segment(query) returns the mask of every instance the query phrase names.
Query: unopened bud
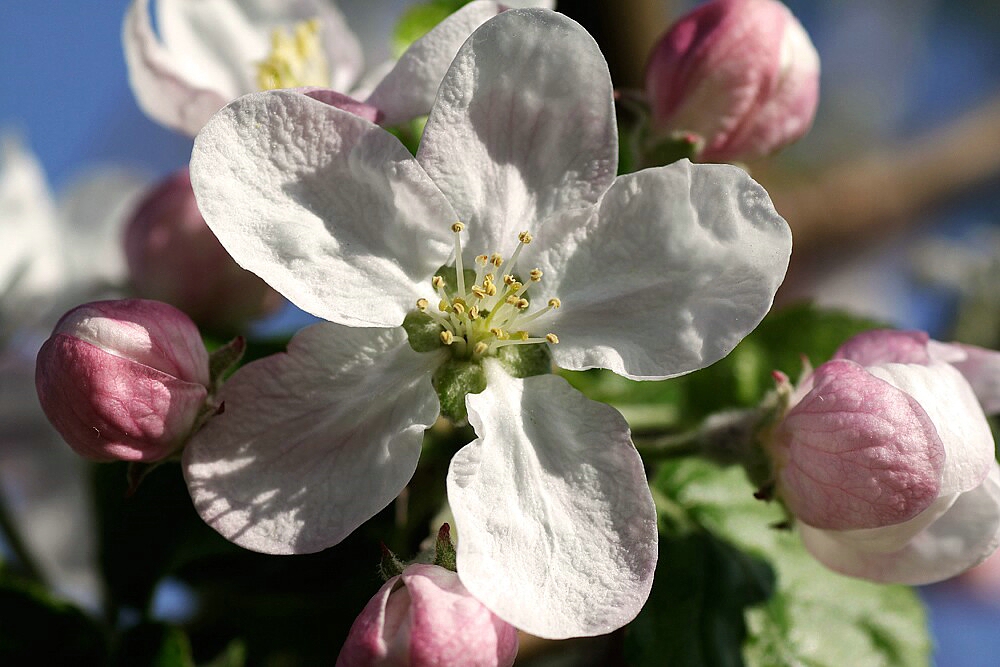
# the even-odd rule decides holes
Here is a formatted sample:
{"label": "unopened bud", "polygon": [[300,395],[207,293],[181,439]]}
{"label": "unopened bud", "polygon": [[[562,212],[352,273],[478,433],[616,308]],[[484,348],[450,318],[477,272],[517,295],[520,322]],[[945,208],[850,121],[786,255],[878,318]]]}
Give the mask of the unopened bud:
{"label": "unopened bud", "polygon": [[281,303],[281,297],[258,277],[237,265],[206,224],[197,207],[187,170],[183,168],[145,195],[125,230],[124,243],[130,281],[137,296],[169,303],[185,312],[202,327],[219,332],[237,331],[250,320],[273,312]]}
{"label": "unopened bud", "polygon": [[44,413],[74,451],[88,459],[100,461],[118,460],[150,462],[164,459],[185,445],[206,405],[210,380],[208,355],[196,326],[184,313],[164,303],[137,299],[95,302],[79,306],[63,316],[39,352],[36,365],[36,388]]}
{"label": "unopened bud", "polygon": [[496,616],[470,594],[453,571],[435,565],[415,564],[409,566],[401,575],[386,582],[354,622],[336,663],[337,667],[370,667],[374,666],[425,667],[444,665],[465,665],[477,667],[508,667],[513,664],[518,648],[517,630]]}
{"label": "unopened bud", "polygon": [[713,0],[698,7],[677,21],[654,47],[646,68],[646,93],[651,109],[652,131],[660,139],[697,136],[704,142],[698,159],[716,162],[748,161],[763,157],[800,138],[811,127],[818,101],[819,58],[809,36],[791,12],[778,0]]}

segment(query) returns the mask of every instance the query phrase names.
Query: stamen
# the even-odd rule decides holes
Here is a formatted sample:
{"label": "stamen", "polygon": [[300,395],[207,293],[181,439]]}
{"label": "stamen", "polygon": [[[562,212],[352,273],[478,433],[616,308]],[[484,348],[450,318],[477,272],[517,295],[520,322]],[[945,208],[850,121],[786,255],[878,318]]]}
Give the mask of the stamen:
{"label": "stamen", "polygon": [[539,282],[544,274],[540,269],[536,268],[530,272],[529,277],[532,282]]}
{"label": "stamen", "polygon": [[504,261],[502,256],[498,253],[493,253],[490,258],[490,262],[494,267],[498,268],[502,265]]}
{"label": "stamen", "polygon": [[557,336],[553,333],[548,333],[545,337],[546,341],[552,344],[558,344],[559,340]]}
{"label": "stamen", "polygon": [[431,283],[435,289],[440,290],[445,287],[445,283],[444,278],[436,274],[432,279]]}
{"label": "stamen", "polygon": [[465,230],[465,225],[460,221],[452,224],[451,228],[455,235],[456,261],[457,282],[458,294],[463,297],[466,293],[462,253],[461,232]]}
{"label": "stamen", "polygon": [[533,239],[532,235],[527,231],[522,231],[518,236],[519,241],[523,244],[526,245],[531,243]]}
{"label": "stamen", "polygon": [[426,311],[429,305],[428,299],[423,298],[419,298],[416,302],[416,307],[422,312]]}
{"label": "stamen", "polygon": [[512,274],[505,274],[503,277],[504,284],[510,286],[514,284],[516,280]]}
{"label": "stamen", "polygon": [[489,348],[488,344],[482,341],[478,341],[473,348],[473,354],[476,356],[481,356],[487,352]]}
{"label": "stamen", "polygon": [[487,296],[487,291],[478,285],[474,285],[471,289],[472,294],[477,298],[482,299]]}
{"label": "stamen", "polygon": [[554,309],[558,309],[561,305],[561,301],[557,298],[553,297],[548,302],[548,307]]}
{"label": "stamen", "polygon": [[448,312],[450,308],[450,303],[445,299],[439,300],[438,309],[442,312]]}
{"label": "stamen", "polygon": [[445,345],[451,345],[454,341],[454,336],[451,331],[446,329],[440,333],[440,338],[441,342]]}
{"label": "stamen", "polygon": [[474,320],[478,319],[480,312],[478,306],[472,306],[469,310],[468,314],[470,319]]}
{"label": "stamen", "polygon": [[271,49],[265,60],[258,63],[256,80],[259,88],[263,90],[312,86],[326,87],[330,85],[329,67],[319,34],[321,27],[320,21],[316,18],[297,24],[292,31],[280,28],[273,30],[271,37]]}

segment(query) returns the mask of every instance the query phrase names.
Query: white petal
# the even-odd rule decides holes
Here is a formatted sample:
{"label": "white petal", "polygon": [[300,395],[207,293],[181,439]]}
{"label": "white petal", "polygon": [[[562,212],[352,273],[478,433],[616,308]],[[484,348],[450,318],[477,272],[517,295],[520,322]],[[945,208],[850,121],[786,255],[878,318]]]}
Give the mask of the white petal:
{"label": "white petal", "polygon": [[1000,470],[995,463],[990,473],[980,486],[960,495],[948,511],[915,537],[903,548],[894,552],[867,552],[851,542],[842,540],[836,531],[823,531],[801,524],[800,528],[805,545],[814,556],[829,567],[842,573],[879,582],[917,585],[935,582],[954,576],[980,563],[996,550],[1000,540]]}
{"label": "white petal", "polygon": [[205,521],[228,539],[250,550],[279,554],[315,552],[336,544],[394,499],[409,480],[416,467],[424,431],[438,416],[438,401],[429,379],[436,356],[412,352],[401,329],[356,329],[325,323],[305,328],[291,340],[287,354],[273,355],[243,367],[225,384],[221,392],[225,411],[211,419],[186,448],[184,455],[185,476],[195,507]]}
{"label": "white petal", "polygon": [[203,76],[192,78],[173,53],[164,48],[153,31],[149,14],[149,0],[134,0],[125,16],[122,37],[130,84],[139,105],[148,116],[161,124],[194,137],[210,116],[236,94],[223,79]]}
{"label": "white petal", "polygon": [[886,364],[866,368],[871,374],[886,381],[910,395],[917,401],[931,419],[945,448],[945,466],[942,476],[940,495],[946,496],[967,491],[980,485],[994,463],[995,447],[992,432],[972,389],[957,369],[945,362],[934,362],[926,366],[911,364]]}
{"label": "white petal", "polygon": [[467,222],[473,252],[508,252],[519,230],[534,231],[552,212],[594,204],[613,180],[617,163],[617,137],[610,76],[599,48],[583,28],[565,16],[543,10],[509,10],[484,23],[462,47],[444,79],[423,135],[417,158],[448,197],[462,221]]}
{"label": "white petal", "polygon": [[531,634],[551,638],[604,634],[624,625],[636,615],[648,596],[657,554],[657,535],[655,511],[640,459],[631,442],[628,426],[618,412],[606,405],[590,401],[557,376],[536,376],[521,380],[509,377],[495,362],[488,364],[488,387],[480,394],[468,395],[469,418],[479,438],[459,451],[452,460],[448,478],[448,495],[458,531],[458,573],[468,590],[502,619]]}
{"label": "white petal", "polygon": [[595,210],[568,215],[544,227],[530,247],[524,266],[538,265],[544,272],[538,297],[558,296],[563,306],[538,324],[559,336],[560,343],[552,348],[556,363],[567,369],[605,368],[635,379],[667,378],[707,366],[728,354],[763,318],[785,273],[791,246],[789,227],[775,211],[765,191],[740,169],[725,165],[693,165],[687,161],[618,178]]}
{"label": "white petal", "polygon": [[410,46],[371,93],[366,102],[378,108],[384,115],[382,123],[387,126],[392,126],[429,113],[442,80],[460,47],[478,26],[501,11],[499,4],[494,2],[473,2],[451,15]]}
{"label": "white petal", "polygon": [[386,131],[358,117],[296,92],[274,91],[241,97],[214,117],[196,139],[191,162],[191,180],[202,214],[227,251],[245,268],[257,274],[301,309],[325,319],[351,326],[398,326],[419,296],[429,296],[431,275],[446,261],[453,245],[449,226],[456,218],[447,201],[400,142]]}

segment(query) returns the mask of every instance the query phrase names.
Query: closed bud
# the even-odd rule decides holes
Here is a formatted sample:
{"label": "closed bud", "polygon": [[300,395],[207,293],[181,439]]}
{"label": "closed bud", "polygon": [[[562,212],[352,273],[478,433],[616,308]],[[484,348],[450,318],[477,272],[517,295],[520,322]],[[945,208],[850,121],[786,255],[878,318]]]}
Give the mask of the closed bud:
{"label": "closed bud", "polygon": [[883,582],[923,584],[953,576],[985,559],[1000,544],[1000,471],[994,459],[994,440],[975,390],[958,367],[973,353],[984,356],[989,352],[938,343],[919,332],[876,331],[862,334],[844,344],[832,359],[807,375],[790,395],[788,409],[764,441],[774,464],[775,492],[797,519],[806,548],[820,561],[842,573]]}
{"label": "closed bud", "polygon": [[170,303],[186,313],[201,326],[212,331],[227,333],[239,330],[248,321],[274,311],[281,303],[280,296],[258,277],[237,265],[209,228],[198,210],[187,168],[172,175],[145,196],[126,228],[124,242],[130,280],[137,296]]}
{"label": "closed bud", "polygon": [[518,648],[517,630],[496,616],[469,593],[454,572],[435,565],[416,564],[410,566],[400,575],[389,580],[366,606],[354,623],[336,663],[337,667],[427,667],[445,665],[461,665],[465,667],[505,667],[513,664]]}
{"label": "closed bud", "polygon": [[139,299],[95,302],[79,306],[64,315],[38,353],[36,368],[36,385],[41,406],[52,424],[79,455],[98,462],[115,460],[153,462],[166,458],[185,445],[207,405],[209,382],[209,357],[195,324],[182,312],[164,303]]}
{"label": "closed bud", "polygon": [[785,6],[775,0],[715,0],[702,5],[678,20],[656,44],[647,65],[645,83],[655,140],[698,137],[700,152],[695,159],[713,162],[749,161],[768,155],[803,136],[811,126],[818,102],[819,58],[804,28]]}

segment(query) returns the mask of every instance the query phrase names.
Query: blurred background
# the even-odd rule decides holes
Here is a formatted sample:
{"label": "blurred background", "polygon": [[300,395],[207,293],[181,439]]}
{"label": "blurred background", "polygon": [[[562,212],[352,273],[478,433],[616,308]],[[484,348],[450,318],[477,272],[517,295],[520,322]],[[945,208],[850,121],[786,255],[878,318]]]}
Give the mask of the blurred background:
{"label": "blurred background", "polygon": [[[841,0],[796,0],[787,3],[811,35],[822,59],[820,110],[812,133],[777,157],[748,167],[771,193],[777,207],[792,225],[796,245],[789,277],[780,298],[785,302],[804,299],[851,310],[900,327],[927,329],[933,336],[1000,348],[1000,17],[995,0]],[[0,132],[15,136],[35,153],[56,196],[70,192],[76,181],[99,165],[123,168],[138,180],[158,178],[186,164],[191,141],[148,120],[137,107],[128,85],[119,38],[127,0],[36,0],[0,3]],[[960,580],[925,588],[940,666],[994,666],[1000,650],[1000,562]],[[40,533],[32,547],[40,553],[71,553],[66,593],[85,601],[98,584],[87,576],[89,550],[83,490],[66,481],[66,488],[27,488],[33,472],[5,441],[0,452],[0,485]],[[557,8],[582,22],[602,44],[617,88],[640,88],[646,53],[670,20],[697,3],[656,0],[565,1]],[[339,0],[350,25],[360,36],[370,63],[379,63],[389,55],[388,36],[404,0]],[[47,471],[77,468],[67,449],[55,441]],[[13,406],[14,369],[0,366],[0,399]],[[169,614],[184,596],[166,591],[162,608]],[[55,496],[58,500],[44,505],[30,499]]]}

